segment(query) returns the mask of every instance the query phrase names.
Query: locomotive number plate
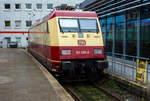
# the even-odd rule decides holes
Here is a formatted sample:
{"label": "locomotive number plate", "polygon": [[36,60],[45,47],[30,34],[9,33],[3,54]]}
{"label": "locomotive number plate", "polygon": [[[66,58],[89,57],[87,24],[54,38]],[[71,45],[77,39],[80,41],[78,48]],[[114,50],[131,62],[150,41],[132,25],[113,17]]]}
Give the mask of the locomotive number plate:
{"label": "locomotive number plate", "polygon": [[86,44],[86,41],[84,40],[78,40],[78,45],[83,46],[87,45]]}
{"label": "locomotive number plate", "polygon": [[78,54],[84,54],[85,55],[91,53],[87,50],[78,50],[77,52],[76,50],[76,54],[80,55]]}

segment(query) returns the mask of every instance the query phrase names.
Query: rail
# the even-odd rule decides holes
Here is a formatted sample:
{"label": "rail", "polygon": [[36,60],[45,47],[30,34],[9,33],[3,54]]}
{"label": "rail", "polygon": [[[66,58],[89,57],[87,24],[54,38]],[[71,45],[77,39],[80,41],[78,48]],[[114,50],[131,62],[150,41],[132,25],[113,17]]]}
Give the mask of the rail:
{"label": "rail", "polygon": [[96,88],[97,88],[97,89],[105,94],[110,97],[115,101],[123,101],[114,95],[110,93],[104,89],[100,87],[95,84],[92,85]]}
{"label": "rail", "polygon": [[74,100],[77,101],[83,101],[70,89],[67,85],[63,85],[63,86],[68,92],[69,93],[70,93]]}

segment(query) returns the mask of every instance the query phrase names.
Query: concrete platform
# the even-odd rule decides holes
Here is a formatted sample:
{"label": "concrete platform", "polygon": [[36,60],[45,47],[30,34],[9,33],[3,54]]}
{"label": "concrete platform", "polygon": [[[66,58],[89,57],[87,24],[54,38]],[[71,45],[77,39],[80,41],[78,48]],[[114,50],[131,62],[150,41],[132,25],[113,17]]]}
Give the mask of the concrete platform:
{"label": "concrete platform", "polygon": [[74,101],[72,98],[63,88],[52,76],[47,70],[31,56],[28,53],[21,49],[4,49],[0,48],[0,101]]}

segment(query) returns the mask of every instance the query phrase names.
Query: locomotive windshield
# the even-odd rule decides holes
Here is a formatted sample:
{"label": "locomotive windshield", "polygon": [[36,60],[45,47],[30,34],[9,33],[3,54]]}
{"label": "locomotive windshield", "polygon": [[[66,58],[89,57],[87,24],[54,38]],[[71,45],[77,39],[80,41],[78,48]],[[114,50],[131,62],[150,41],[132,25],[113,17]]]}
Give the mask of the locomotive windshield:
{"label": "locomotive windshield", "polygon": [[61,32],[78,32],[78,27],[79,29],[78,24],[78,23],[77,19],[60,19],[59,22],[60,24]]}
{"label": "locomotive windshield", "polygon": [[59,18],[60,30],[62,32],[99,32],[97,21],[96,19],[82,19],[84,18],[80,19],[75,19],[61,18],[60,20]]}
{"label": "locomotive windshield", "polygon": [[96,19],[79,19],[80,29],[81,32],[98,32],[98,27]]}

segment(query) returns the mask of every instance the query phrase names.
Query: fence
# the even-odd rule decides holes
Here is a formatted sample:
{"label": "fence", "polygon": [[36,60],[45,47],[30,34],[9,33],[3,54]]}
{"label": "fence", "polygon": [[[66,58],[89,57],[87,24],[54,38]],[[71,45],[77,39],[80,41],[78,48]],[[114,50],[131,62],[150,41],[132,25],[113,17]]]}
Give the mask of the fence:
{"label": "fence", "polygon": [[[133,81],[136,82],[140,82],[146,85],[150,84],[150,59],[144,58],[133,56],[125,55],[114,53],[115,54],[110,53],[106,53],[107,55],[108,65],[108,69],[104,70],[107,72],[111,72],[110,73],[119,75],[119,76]],[[139,65],[140,63],[140,61],[138,65],[137,60],[142,61],[147,61],[147,65],[144,66],[147,68],[143,68],[141,69],[140,67],[136,67],[141,65]],[[140,81],[138,81],[138,77],[140,76],[140,78],[141,76]]]}

